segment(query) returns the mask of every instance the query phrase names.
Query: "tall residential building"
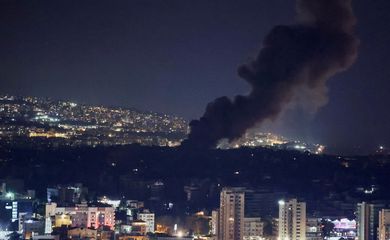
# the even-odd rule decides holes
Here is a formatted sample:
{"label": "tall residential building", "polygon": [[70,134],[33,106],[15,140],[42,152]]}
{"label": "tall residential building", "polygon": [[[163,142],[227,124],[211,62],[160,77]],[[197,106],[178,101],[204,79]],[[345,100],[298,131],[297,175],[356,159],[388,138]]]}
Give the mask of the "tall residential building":
{"label": "tall residential building", "polygon": [[212,213],[210,225],[211,225],[210,228],[210,235],[215,236],[219,235],[218,234],[219,228],[218,230],[219,222],[219,209],[215,210],[213,210]]}
{"label": "tall residential building", "polygon": [[357,228],[358,240],[376,240],[378,239],[377,232],[379,224],[379,211],[384,208],[384,204],[371,204],[364,202],[360,203],[359,204],[358,202],[356,215],[357,219]]}
{"label": "tall residential building", "polygon": [[244,218],[244,223],[243,240],[259,240],[263,239],[263,223],[260,218]]}
{"label": "tall residential building", "polygon": [[298,202],[297,199],[292,199],[288,201],[282,201],[284,200],[279,201],[279,216],[278,229],[279,227],[278,234],[279,240],[306,240],[306,202]]}
{"label": "tall residential building", "polygon": [[382,209],[379,213],[379,226],[378,228],[379,240],[389,240],[390,238],[390,209]]}
{"label": "tall residential building", "polygon": [[144,221],[146,224],[146,232],[154,233],[155,231],[155,214],[150,212],[149,210],[145,210],[142,212],[137,214],[137,219],[140,220]]}
{"label": "tall residential building", "polygon": [[220,197],[220,204],[219,223],[218,240],[243,240],[244,222],[245,192],[245,188],[223,188]]}

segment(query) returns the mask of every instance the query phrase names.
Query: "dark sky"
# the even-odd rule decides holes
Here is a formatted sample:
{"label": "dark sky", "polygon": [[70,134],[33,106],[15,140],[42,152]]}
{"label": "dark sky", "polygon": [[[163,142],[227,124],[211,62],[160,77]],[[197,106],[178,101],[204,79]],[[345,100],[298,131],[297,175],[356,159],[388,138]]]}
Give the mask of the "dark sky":
{"label": "dark sky", "polygon": [[[54,97],[58,99],[70,99],[85,103],[126,106],[176,114],[189,119],[201,117],[207,103],[220,96],[227,95],[246,94],[249,90],[248,85],[237,76],[237,66],[256,56],[265,35],[275,24],[290,24],[294,22],[295,1],[291,0],[178,0],[74,1],[70,0],[56,1],[25,1],[1,0],[0,5],[0,93]],[[335,77],[329,83],[329,103],[312,117],[298,109],[289,110],[277,124],[270,124],[263,128],[286,136],[326,144],[333,151],[368,153],[381,144],[390,146],[390,81],[390,0],[354,0],[353,4],[358,18],[358,33],[361,40],[359,59],[350,70]]]}

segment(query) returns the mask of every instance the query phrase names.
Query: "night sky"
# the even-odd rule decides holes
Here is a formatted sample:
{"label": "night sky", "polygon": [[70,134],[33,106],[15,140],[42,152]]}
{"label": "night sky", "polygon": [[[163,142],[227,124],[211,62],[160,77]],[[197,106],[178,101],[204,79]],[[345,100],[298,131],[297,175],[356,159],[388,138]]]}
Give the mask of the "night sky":
{"label": "night sky", "polygon": [[[122,106],[175,114],[190,119],[199,117],[203,114],[206,104],[219,96],[245,94],[249,91],[249,87],[237,74],[237,67],[255,57],[267,32],[276,24],[293,24],[295,13],[295,1],[277,0],[185,0],[69,1],[24,1],[2,0],[0,6],[0,93],[69,99],[85,103]],[[264,125],[262,130],[275,132],[285,136],[325,144],[332,152],[349,153],[364,153],[373,152],[379,144],[390,147],[390,81],[390,0],[354,0],[353,4],[358,21],[358,34],[361,40],[359,58],[352,68],[329,81],[329,103],[314,115],[304,112],[299,106],[285,112],[278,122]]]}

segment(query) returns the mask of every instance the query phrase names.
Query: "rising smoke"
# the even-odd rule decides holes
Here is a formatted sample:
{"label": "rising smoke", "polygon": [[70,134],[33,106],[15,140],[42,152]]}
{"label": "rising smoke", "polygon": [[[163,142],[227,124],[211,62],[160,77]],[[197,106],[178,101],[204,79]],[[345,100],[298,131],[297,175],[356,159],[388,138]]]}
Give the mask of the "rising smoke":
{"label": "rising smoke", "polygon": [[289,26],[275,26],[265,39],[261,51],[253,61],[238,67],[238,75],[247,81],[252,87],[250,94],[246,96],[238,95],[232,100],[225,96],[219,98],[208,104],[205,114],[198,120],[191,121],[190,125],[191,131],[188,138],[182,145],[207,148],[215,147],[219,140],[225,138],[231,141],[240,137],[250,128],[267,120],[275,120],[286,105],[292,101],[298,89],[306,89],[313,98],[307,100],[314,102],[316,107],[326,104],[326,83],[328,79],[337,73],[345,70],[352,65],[357,55],[359,41],[354,32],[354,27],[356,22],[351,5],[351,0],[297,0],[297,24]]}

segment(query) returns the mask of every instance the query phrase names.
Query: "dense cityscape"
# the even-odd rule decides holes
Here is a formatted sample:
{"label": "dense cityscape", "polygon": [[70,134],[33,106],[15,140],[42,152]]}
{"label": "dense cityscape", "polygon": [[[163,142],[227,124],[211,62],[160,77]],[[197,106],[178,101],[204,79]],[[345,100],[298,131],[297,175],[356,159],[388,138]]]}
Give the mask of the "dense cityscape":
{"label": "dense cityscape", "polygon": [[390,0],[239,0],[129,0],[123,1],[87,0],[0,0],[0,240],[390,240],[390,68],[386,66],[390,61]]}
{"label": "dense cityscape", "polygon": [[0,98],[1,139],[0,160],[0,239],[74,239],[165,240],[169,239],[252,240],[309,240],[370,239],[387,240],[390,233],[390,196],[387,190],[390,186],[390,157],[387,149],[381,145],[373,155],[364,157],[343,157],[322,154],[325,146],[289,140],[274,134],[249,131],[241,138],[231,142],[222,140],[215,149],[202,150],[179,146],[188,135],[188,122],[181,117],[123,108],[85,105],[73,102],[30,97],[20,97],[5,95]]}
{"label": "dense cityscape", "polygon": [[[171,115],[114,107],[84,105],[69,101],[63,101],[32,97],[22,97],[5,95],[0,97],[0,141],[5,145],[48,146],[54,147],[63,146],[108,146],[134,144],[150,146],[167,146],[171,147],[178,146],[187,136],[189,130],[188,123],[185,119]],[[307,151],[318,154],[322,153],[325,147],[319,144],[313,144],[289,139],[273,134],[250,131],[241,138],[233,142],[221,141],[218,147],[225,149],[243,147],[268,147],[280,149],[293,149],[301,151]]]}
{"label": "dense cityscape", "polygon": [[275,240],[280,239],[360,239],[362,235],[374,239],[387,240],[390,228],[389,218],[390,156],[385,154],[379,154],[368,157],[340,157],[264,148],[243,148],[227,150],[214,150],[198,153],[188,149],[132,145],[134,146],[68,147],[52,150],[48,149],[38,150],[14,148],[1,149],[1,173],[0,227],[1,239],[15,238],[32,239],[215,239]]}
{"label": "dense cityscape", "polygon": [[[16,143],[21,144],[21,141],[31,140],[27,142],[39,144],[40,140],[51,139],[43,143],[78,146],[81,145],[87,145],[91,146],[102,145],[106,146],[136,143],[144,145],[173,146],[177,146],[185,136],[188,130],[187,124],[184,119],[169,115],[150,112],[145,112],[129,109],[82,105],[69,101],[60,101],[31,97],[0,96],[0,119],[1,123],[0,136],[2,140],[9,144]],[[35,142],[32,138],[39,139]]]}

